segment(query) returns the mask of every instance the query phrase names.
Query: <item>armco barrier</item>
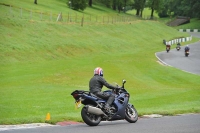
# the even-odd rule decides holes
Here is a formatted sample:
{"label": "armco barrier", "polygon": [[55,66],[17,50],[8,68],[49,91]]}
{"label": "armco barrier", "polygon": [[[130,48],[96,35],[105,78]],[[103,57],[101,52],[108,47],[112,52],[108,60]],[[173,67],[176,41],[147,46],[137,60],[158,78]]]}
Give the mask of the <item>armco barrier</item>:
{"label": "armco barrier", "polygon": [[179,32],[200,32],[200,29],[179,29]]}
{"label": "armco barrier", "polygon": [[183,42],[190,41],[192,40],[192,36],[188,37],[182,38],[180,38],[172,40],[166,42],[166,46],[167,44],[170,45],[171,45]]}

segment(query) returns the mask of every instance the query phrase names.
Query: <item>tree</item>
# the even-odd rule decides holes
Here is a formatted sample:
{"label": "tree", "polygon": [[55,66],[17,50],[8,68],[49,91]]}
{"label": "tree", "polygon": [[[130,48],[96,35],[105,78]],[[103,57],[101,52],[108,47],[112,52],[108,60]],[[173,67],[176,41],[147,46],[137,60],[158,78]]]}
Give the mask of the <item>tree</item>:
{"label": "tree", "polygon": [[37,4],[37,0],[34,0],[34,4]]}
{"label": "tree", "polygon": [[163,4],[160,9],[158,13],[158,16],[162,18],[162,17],[166,17],[171,16],[170,6],[171,8],[170,1],[172,0],[166,0],[162,2],[164,3]]}
{"label": "tree", "polygon": [[88,3],[89,6],[92,7],[92,0],[89,0]]}
{"label": "tree", "polygon": [[[126,7],[132,4],[131,2],[134,0],[96,0],[99,2],[105,5],[106,7],[111,8],[114,10],[118,10],[119,14],[123,9],[124,11],[125,12],[128,8]],[[130,10],[130,7],[129,8]]]}
{"label": "tree", "polygon": [[199,10],[200,5],[200,1],[198,0],[196,0],[195,4],[192,5],[192,17],[196,17],[200,19],[200,8]]}
{"label": "tree", "polygon": [[148,0],[147,3],[148,6],[151,10],[151,19],[153,19],[154,10],[155,11],[159,12],[160,8],[161,10],[163,0]]}
{"label": "tree", "polygon": [[121,12],[123,5],[123,0],[117,0],[117,7],[119,14]]}
{"label": "tree", "polygon": [[69,0],[71,1],[71,5],[70,5],[72,9],[76,10],[80,10],[79,9],[83,11],[87,6],[86,2],[88,1],[86,0]]}
{"label": "tree", "polygon": [[124,0],[124,9],[123,7],[124,13],[126,11],[127,1],[129,0]]}
{"label": "tree", "polygon": [[136,15],[139,16],[139,14],[142,18],[142,13],[145,6],[146,0],[134,0],[133,8],[137,9],[136,10]]}
{"label": "tree", "polygon": [[140,0],[134,0],[133,8],[136,9],[136,16],[139,16],[140,8],[141,10],[141,5]]}
{"label": "tree", "polygon": [[141,6],[140,13],[140,17],[142,17],[143,11],[145,6],[146,0],[141,0]]}
{"label": "tree", "polygon": [[117,0],[113,0],[112,3],[112,9],[115,10],[117,9]]}
{"label": "tree", "polygon": [[[123,0],[112,0],[111,2],[111,6],[113,10],[118,10],[119,14],[122,9],[123,5]],[[108,0],[106,0],[106,1],[107,1]]]}

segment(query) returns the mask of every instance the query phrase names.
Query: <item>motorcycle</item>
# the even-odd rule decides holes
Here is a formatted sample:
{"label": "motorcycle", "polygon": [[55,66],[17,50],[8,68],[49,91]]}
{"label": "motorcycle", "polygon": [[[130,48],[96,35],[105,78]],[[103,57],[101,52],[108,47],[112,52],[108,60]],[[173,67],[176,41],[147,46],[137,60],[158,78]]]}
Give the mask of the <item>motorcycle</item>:
{"label": "motorcycle", "polygon": [[130,103],[129,102],[130,94],[128,93],[124,87],[124,85],[126,82],[126,80],[123,80],[122,85],[123,86],[118,89],[107,90],[104,92],[109,93],[114,93],[115,95],[115,99],[112,105],[111,104],[111,108],[109,111],[104,108],[105,104],[106,104],[106,100],[100,98],[93,94],[88,91],[80,90],[76,90],[71,93],[71,94],[75,100],[76,107],[79,108],[82,104],[84,105],[82,108],[81,112],[81,116],[83,120],[87,125],[92,126],[96,126],[102,121],[109,121],[120,120],[124,120],[124,119],[130,123],[135,123],[138,119],[138,115],[137,111],[134,106]]}
{"label": "motorcycle", "polygon": [[185,52],[185,56],[188,57],[189,53],[189,50],[186,50]]}
{"label": "motorcycle", "polygon": [[170,50],[170,46],[168,44],[166,47],[166,51],[169,52]]}
{"label": "motorcycle", "polygon": [[179,46],[176,47],[177,51],[178,51],[182,48]]}

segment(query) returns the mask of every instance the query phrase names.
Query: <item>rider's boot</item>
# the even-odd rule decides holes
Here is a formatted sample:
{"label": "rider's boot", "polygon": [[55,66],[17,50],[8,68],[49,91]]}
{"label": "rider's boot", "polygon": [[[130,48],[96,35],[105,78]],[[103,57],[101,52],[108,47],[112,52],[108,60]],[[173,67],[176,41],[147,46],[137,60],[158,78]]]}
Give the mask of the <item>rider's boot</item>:
{"label": "rider's boot", "polygon": [[106,111],[110,110],[111,107],[110,106],[107,102],[105,105],[105,110],[108,110]]}

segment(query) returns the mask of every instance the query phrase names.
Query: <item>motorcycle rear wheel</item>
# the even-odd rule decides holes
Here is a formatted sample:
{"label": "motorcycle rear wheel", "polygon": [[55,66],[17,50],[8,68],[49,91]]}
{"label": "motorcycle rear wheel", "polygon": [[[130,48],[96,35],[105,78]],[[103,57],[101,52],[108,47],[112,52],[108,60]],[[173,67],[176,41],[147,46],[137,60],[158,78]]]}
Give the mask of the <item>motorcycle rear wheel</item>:
{"label": "motorcycle rear wheel", "polygon": [[125,119],[130,123],[135,123],[138,119],[138,115],[137,111],[132,104],[131,106],[128,105],[125,111]]}
{"label": "motorcycle rear wheel", "polygon": [[84,106],[81,111],[81,115],[83,120],[87,125],[92,126],[97,126],[101,121],[101,116],[96,116],[98,115],[91,114],[86,111],[86,107]]}

